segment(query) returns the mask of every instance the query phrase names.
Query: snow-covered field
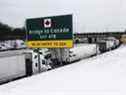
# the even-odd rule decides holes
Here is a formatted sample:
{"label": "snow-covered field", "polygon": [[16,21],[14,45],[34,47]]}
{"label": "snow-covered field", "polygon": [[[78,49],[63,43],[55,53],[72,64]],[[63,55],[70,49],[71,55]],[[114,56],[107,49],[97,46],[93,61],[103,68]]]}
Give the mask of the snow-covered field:
{"label": "snow-covered field", "polygon": [[0,95],[126,95],[126,64],[125,60],[126,56],[126,46],[123,45],[117,49],[113,51],[102,54],[88,59],[85,59],[76,63],[66,66],[40,74],[27,78],[16,81],[3,85],[0,86]]}

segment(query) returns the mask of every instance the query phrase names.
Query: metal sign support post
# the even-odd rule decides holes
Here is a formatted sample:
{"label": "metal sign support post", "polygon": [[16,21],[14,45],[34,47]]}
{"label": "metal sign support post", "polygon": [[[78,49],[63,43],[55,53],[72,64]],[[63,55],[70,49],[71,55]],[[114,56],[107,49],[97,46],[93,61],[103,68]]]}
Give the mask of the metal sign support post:
{"label": "metal sign support post", "polygon": [[38,50],[38,66],[39,74],[41,71],[41,66],[40,57],[40,53],[39,52],[40,48],[36,49]]}
{"label": "metal sign support post", "polygon": [[60,63],[61,67],[63,65],[63,61],[62,56],[63,56],[62,52],[62,48],[59,49]]}

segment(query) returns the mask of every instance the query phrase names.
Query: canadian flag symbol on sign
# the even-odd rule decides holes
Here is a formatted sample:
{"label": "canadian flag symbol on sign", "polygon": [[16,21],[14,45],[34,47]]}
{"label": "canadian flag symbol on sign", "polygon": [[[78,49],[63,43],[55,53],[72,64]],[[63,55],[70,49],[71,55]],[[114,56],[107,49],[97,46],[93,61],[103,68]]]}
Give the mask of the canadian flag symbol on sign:
{"label": "canadian flag symbol on sign", "polygon": [[51,19],[44,19],[44,27],[46,28],[50,28],[52,24]]}

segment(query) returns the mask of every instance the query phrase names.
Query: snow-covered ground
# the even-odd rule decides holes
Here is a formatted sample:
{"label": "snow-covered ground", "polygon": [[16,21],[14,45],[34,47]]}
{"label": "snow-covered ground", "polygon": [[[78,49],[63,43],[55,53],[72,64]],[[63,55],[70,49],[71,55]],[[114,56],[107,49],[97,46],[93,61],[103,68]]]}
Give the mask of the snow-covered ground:
{"label": "snow-covered ground", "polygon": [[124,45],[113,51],[109,52],[93,57],[94,58],[85,59],[76,63],[66,66],[40,74],[27,78],[16,81],[3,85],[0,86],[0,95],[126,95],[126,90],[125,92],[126,86],[126,64],[125,60],[126,56],[126,45],[125,47]]}

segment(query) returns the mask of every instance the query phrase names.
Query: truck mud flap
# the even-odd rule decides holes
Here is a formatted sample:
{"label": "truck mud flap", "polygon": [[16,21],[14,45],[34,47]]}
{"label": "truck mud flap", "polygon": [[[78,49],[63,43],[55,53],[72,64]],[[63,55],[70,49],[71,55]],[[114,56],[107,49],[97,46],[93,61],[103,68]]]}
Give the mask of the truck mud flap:
{"label": "truck mud flap", "polygon": [[30,59],[26,59],[26,67],[25,65],[26,69],[26,76],[31,76],[33,72],[32,69],[32,61]]}

